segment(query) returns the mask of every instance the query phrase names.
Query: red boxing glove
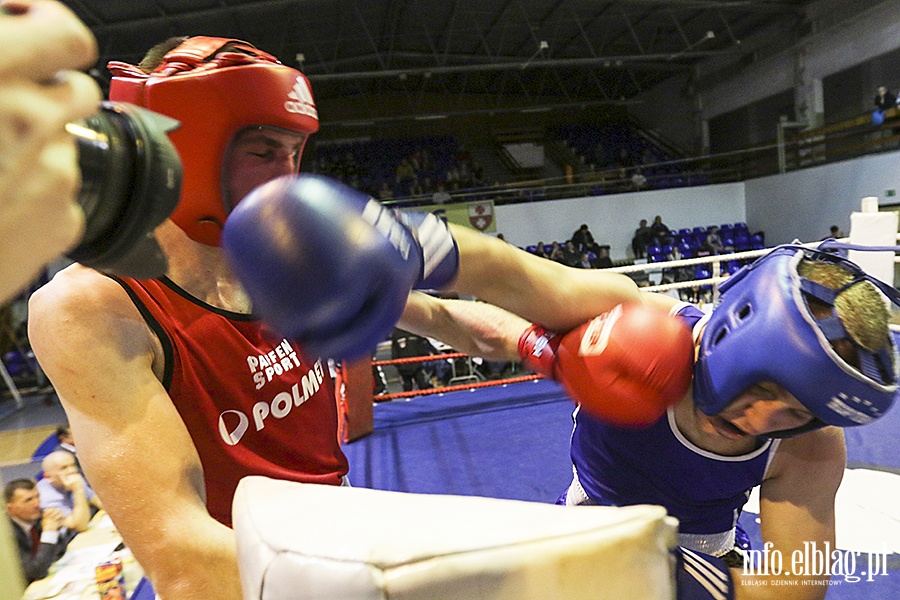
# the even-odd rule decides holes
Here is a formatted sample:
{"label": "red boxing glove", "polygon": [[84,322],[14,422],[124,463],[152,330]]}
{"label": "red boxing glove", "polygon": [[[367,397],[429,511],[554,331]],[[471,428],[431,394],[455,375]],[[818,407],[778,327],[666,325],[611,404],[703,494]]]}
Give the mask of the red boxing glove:
{"label": "red boxing glove", "polygon": [[569,394],[590,415],[613,425],[631,427],[647,427],[660,418],[668,407],[684,397],[691,383],[694,351],[691,332],[683,321],[662,311],[638,303],[618,306],[564,335],[556,350],[557,360],[555,372]]}

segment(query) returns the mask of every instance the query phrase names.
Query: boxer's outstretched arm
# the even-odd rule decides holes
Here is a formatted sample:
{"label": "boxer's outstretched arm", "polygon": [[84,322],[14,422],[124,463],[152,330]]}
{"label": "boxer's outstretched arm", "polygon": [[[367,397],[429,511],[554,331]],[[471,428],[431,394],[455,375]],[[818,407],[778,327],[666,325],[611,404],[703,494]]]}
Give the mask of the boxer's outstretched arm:
{"label": "boxer's outstretched arm", "polygon": [[491,237],[460,227],[449,228],[432,214],[388,211],[366,194],[323,176],[303,174],[270,181],[246,197],[231,213],[223,231],[223,249],[253,303],[253,311],[287,336],[301,341],[309,351],[327,357],[349,359],[368,355],[376,344],[387,336],[402,312],[410,289],[455,289],[557,331],[567,331],[619,304],[642,301],[636,284],[627,276],[596,270],[574,269],[527,253]]}
{"label": "boxer's outstretched arm", "polygon": [[519,361],[517,345],[519,337],[530,326],[529,322],[509,312],[495,306],[478,301],[441,299],[416,291],[411,293],[398,326],[404,330],[424,336],[438,339],[459,351],[470,355],[498,361]]}
{"label": "boxer's outstretched arm", "polygon": [[127,295],[117,283],[77,264],[62,272],[33,296],[30,304],[29,335],[37,357],[58,392],[78,444],[79,458],[86,474],[123,537],[162,598],[196,599],[223,598],[237,600],[241,597],[234,533],[210,517],[206,509],[202,467],[192,440],[158,377],[162,350]]}
{"label": "boxer's outstretched arm", "polygon": [[460,251],[460,266],[458,275],[452,287],[461,293],[473,295],[486,302],[499,306],[525,318],[557,331],[567,331],[621,303],[640,302],[642,297],[636,284],[627,276],[603,271],[570,268],[559,263],[532,255],[504,242],[462,227],[450,226]]}

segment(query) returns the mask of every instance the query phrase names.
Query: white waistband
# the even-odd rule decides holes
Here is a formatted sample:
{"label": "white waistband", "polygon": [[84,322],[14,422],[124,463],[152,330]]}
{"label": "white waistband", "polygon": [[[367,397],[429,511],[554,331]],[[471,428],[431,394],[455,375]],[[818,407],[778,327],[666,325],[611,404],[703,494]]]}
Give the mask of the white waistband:
{"label": "white waistband", "polygon": [[[724,532],[709,534],[700,534],[678,533],[678,545],[717,557],[727,553],[735,547],[735,530],[733,528]],[[580,506],[597,505],[597,502],[589,498],[579,481],[577,473],[573,465],[573,479],[566,493],[566,506]]]}

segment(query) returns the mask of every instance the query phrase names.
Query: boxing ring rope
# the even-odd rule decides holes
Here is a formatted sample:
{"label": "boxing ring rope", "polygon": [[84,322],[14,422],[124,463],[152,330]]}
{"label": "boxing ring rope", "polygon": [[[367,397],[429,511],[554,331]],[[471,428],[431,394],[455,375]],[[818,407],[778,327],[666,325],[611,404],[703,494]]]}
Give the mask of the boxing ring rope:
{"label": "boxing ring rope", "polygon": [[[378,402],[428,395],[490,387],[540,379],[542,375],[534,374],[529,374],[522,376],[493,380],[442,386],[424,389],[387,393],[375,395],[373,399]],[[467,354],[459,352],[392,359],[376,360],[371,361],[372,367],[440,361],[450,361],[460,358],[469,358]]]}
{"label": "boxing ring rope", "polygon": [[395,359],[373,360],[371,364],[374,367],[388,365],[394,365],[428,361],[429,360],[447,360],[467,357],[467,354],[458,352],[425,356],[399,358]]}

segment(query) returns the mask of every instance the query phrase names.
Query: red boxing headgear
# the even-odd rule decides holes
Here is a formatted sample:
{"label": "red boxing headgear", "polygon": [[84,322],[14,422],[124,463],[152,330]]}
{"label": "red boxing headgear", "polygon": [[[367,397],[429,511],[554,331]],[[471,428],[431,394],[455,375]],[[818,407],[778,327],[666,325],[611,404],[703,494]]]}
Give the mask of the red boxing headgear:
{"label": "red boxing headgear", "polygon": [[[280,63],[275,57],[239,40],[209,37],[191,37],[166,54],[159,66],[149,75],[134,65],[111,61],[108,66],[113,75],[109,96],[110,100],[133,103],[181,121],[181,128],[168,133],[183,162],[183,181],[180,201],[170,218],[194,240],[207,245],[218,246],[227,214],[223,193],[223,166],[226,149],[236,133],[249,126],[268,126],[308,135],[318,130],[318,116],[308,81],[302,73]],[[227,44],[231,44],[228,50],[219,52]]]}

